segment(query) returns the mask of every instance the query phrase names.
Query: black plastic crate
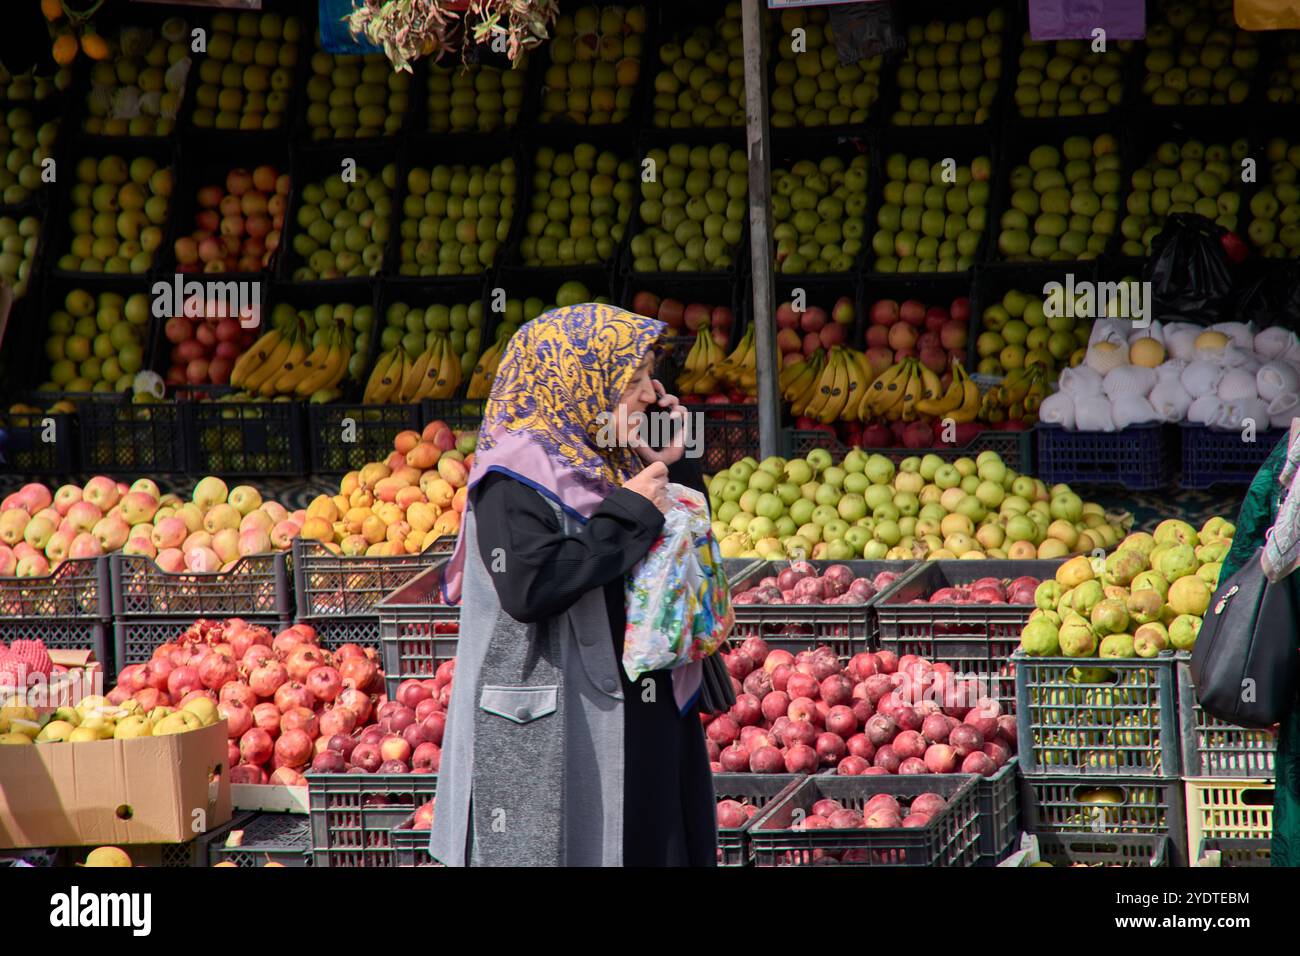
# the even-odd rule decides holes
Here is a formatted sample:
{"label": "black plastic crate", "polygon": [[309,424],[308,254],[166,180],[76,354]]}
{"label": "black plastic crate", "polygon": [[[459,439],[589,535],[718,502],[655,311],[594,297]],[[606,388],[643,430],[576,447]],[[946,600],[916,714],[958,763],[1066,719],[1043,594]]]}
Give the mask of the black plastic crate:
{"label": "black plastic crate", "polygon": [[297,623],[309,625],[315,630],[320,646],[332,651],[344,644],[352,643],[378,651],[380,644],[380,628],[378,618],[374,616],[361,616],[357,617],[324,617],[307,619],[298,618]]}
{"label": "black plastic crate", "polygon": [[0,620],[19,619],[30,622],[46,618],[61,618],[105,620],[112,617],[109,563],[107,556],[92,558],[66,559],[45,577],[0,577]]}
{"label": "black plastic crate", "polygon": [[1037,475],[1045,484],[1070,483],[1118,484],[1132,490],[1153,490],[1167,487],[1172,483],[1175,455],[1169,429],[1161,424],[1137,425],[1116,432],[1089,432],[1071,431],[1058,426],[1039,423],[1037,427]]}
{"label": "black plastic crate", "polygon": [[1021,777],[1022,809],[1026,830],[1040,835],[1048,834],[1072,839],[1088,838],[1099,841],[1128,836],[1170,840],[1172,865],[1186,865],[1186,818],[1182,782],[1177,779],[1139,779],[1129,776],[1077,776],[1069,777],[1026,775]]}
{"label": "black plastic crate", "polygon": [[412,814],[399,826],[390,831],[390,841],[394,851],[395,867],[437,866],[429,850],[431,829],[417,829],[413,828],[414,814]]}
{"label": "black plastic crate", "polygon": [[[861,605],[735,605],[736,626],[731,636],[735,643],[755,634],[763,638],[773,647],[785,646],[793,651],[807,647],[809,642],[803,630],[789,632],[795,635],[783,642],[780,630],[773,631],[786,623],[802,627],[806,622],[814,625],[813,637],[820,642],[832,643],[842,660],[868,648],[857,641],[859,637],[869,643],[877,631],[873,599]],[[914,568],[914,562],[854,559],[845,561],[815,560],[808,562],[820,573],[832,565],[845,565],[859,578],[873,579],[884,571],[897,575],[894,585]],[[758,584],[765,577],[778,575],[790,562],[740,559],[737,570],[727,569],[733,595]],[[855,622],[849,634],[840,634],[838,624],[851,620]],[[826,615],[827,628],[817,628],[822,612],[835,612]],[[860,631],[856,623],[862,621]]]}
{"label": "black plastic crate", "polygon": [[219,474],[227,476],[300,476],[307,472],[308,459],[304,434],[304,403],[296,401],[245,403],[223,402],[188,402],[183,405],[189,416],[190,449],[192,456],[190,471],[194,474]]}
{"label": "black plastic crate", "polygon": [[336,403],[331,404],[307,404],[307,413],[310,469],[313,475],[338,475],[361,468],[372,462],[382,462],[393,451],[393,439],[400,431],[420,429],[420,406],[415,404],[399,404],[387,405]]}
{"label": "black plastic crate", "polygon": [[1011,713],[1016,709],[1015,674],[1009,658],[1020,645],[1020,634],[1036,606],[1003,604],[910,604],[912,600],[923,599],[946,587],[969,584],[986,576],[1005,580],[1027,575],[1041,580],[1053,578],[1060,561],[1042,560],[985,560],[977,561],[948,560],[919,563],[887,589],[878,594],[871,603],[879,648],[901,655],[913,654],[935,663],[949,664],[955,673],[973,676],[987,685],[983,692],[999,701]]}
{"label": "black plastic crate", "polygon": [[723,867],[751,866],[751,854],[748,839],[749,829],[765,807],[785,796],[806,778],[801,774],[760,775],[741,773],[720,773],[712,776],[716,801],[730,799],[754,805],[759,811],[740,828],[724,828],[719,826],[717,830],[718,866]]}
{"label": "black plastic crate", "polygon": [[1009,854],[1020,832],[1019,788],[1017,781],[1018,761],[1013,757],[992,776],[977,778],[977,794],[979,803],[980,855],[980,864],[984,866],[994,866]]}
{"label": "black plastic crate", "polygon": [[449,544],[439,539],[419,554],[387,557],[351,557],[335,554],[318,542],[297,538],[293,544],[293,564],[297,614],[299,619],[372,617],[377,615],[379,602],[422,572],[438,564],[449,552]]}
{"label": "black plastic crate", "polygon": [[[289,867],[312,866],[311,847],[311,832],[309,818],[299,814],[277,813],[258,813],[250,819],[244,819],[231,831],[226,833],[224,840],[211,842],[208,846],[208,865],[213,866],[219,863],[232,863],[238,867],[256,867],[274,863]],[[243,831],[237,846],[228,845],[228,841],[234,837],[234,830]]]}
{"label": "black plastic crate", "polygon": [[394,592],[378,605],[383,669],[390,697],[401,681],[412,677],[432,678],[440,664],[455,657],[458,649],[460,606],[441,604],[442,566],[425,571]]}
{"label": "black plastic crate", "polygon": [[1182,471],[1180,483],[1183,488],[1201,489],[1224,484],[1249,485],[1257,472],[1277,444],[1287,433],[1285,429],[1263,430],[1254,435],[1254,441],[1244,441],[1241,430],[1221,430],[1199,425],[1182,424],[1180,428]]}
{"label": "black plastic crate", "polygon": [[433,774],[368,774],[359,772],[340,774],[307,773],[312,857],[316,867],[392,867],[397,865],[395,849],[391,841],[391,832],[408,818],[417,807],[436,796],[437,776]]}
{"label": "black plastic crate", "polygon": [[109,556],[113,598],[113,614],[119,617],[193,615],[207,617],[289,616],[293,610],[287,551],[241,557],[230,570],[225,572],[171,574],[164,571],[150,557],[117,553]]}
{"label": "black plastic crate", "polygon": [[81,466],[85,471],[115,475],[131,475],[188,472],[189,436],[184,406],[174,402],[139,404],[127,401],[97,400],[78,404],[81,427]]}
{"label": "black plastic crate", "polygon": [[15,639],[41,639],[48,649],[71,650],[90,649],[107,674],[110,669],[109,621],[79,618],[41,617],[21,618],[0,618],[0,642],[7,644]]}
{"label": "black plastic crate", "polygon": [[1059,868],[1078,865],[1104,867],[1157,867],[1164,868],[1172,866],[1173,845],[1170,839],[1161,835],[1099,833],[1091,835],[1056,834],[1041,833],[1037,835],[1041,860]]}
{"label": "black plastic crate", "polygon": [[1177,666],[1179,713],[1182,747],[1182,771],[1185,777],[1246,779],[1272,779],[1276,776],[1275,763],[1277,739],[1268,729],[1238,727],[1207,714],[1199,704],[1188,664],[1181,661]]}
{"label": "black plastic crate", "polygon": [[78,471],[79,434],[79,417],[74,413],[35,412],[31,413],[10,412],[0,415],[0,429],[5,434],[0,446],[0,470],[26,475],[51,475],[64,476]]}
{"label": "black plastic crate", "polygon": [[1221,867],[1271,867],[1271,840],[1244,838],[1237,839],[1221,838],[1206,838],[1200,842],[1196,855],[1196,860],[1203,860],[1209,851],[1218,851],[1221,855]]}
{"label": "black plastic crate", "polygon": [[[817,866],[825,858],[816,854],[852,852],[855,858],[838,865],[969,867],[978,863],[980,825],[975,777],[968,775],[927,775],[906,776],[884,775],[862,776],[810,776],[754,818],[748,832],[756,866]],[[818,799],[829,797],[860,811],[870,797],[882,793],[905,799],[931,792],[940,794],[949,802],[925,827],[889,829],[841,829],[793,830],[792,824],[807,816]]]}
{"label": "black plastic crate", "polygon": [[760,451],[759,440],[758,407],[756,403],[733,404],[726,403],[685,404],[685,409],[693,416],[700,416],[703,424],[703,468],[706,474],[714,474],[747,456],[758,458]]}
{"label": "black plastic crate", "polygon": [[1177,707],[1176,656],[1168,651],[1154,658],[1108,658],[1030,657],[1018,651],[1013,658],[1016,674],[1016,714],[1021,766],[1026,775],[1177,777],[1181,768],[1181,739]]}
{"label": "black plastic crate", "polygon": [[[963,457],[975,458],[985,451],[996,452],[1007,466],[1025,474],[1033,473],[1034,429],[999,429],[989,427],[980,432],[964,445],[939,444],[932,447],[914,449],[901,446],[862,449],[865,453],[882,455],[896,464],[909,457],[933,453],[948,463]],[[812,450],[820,447],[829,450],[838,462],[851,449],[834,434],[820,429],[784,429],[783,438],[787,457],[802,457]]]}
{"label": "black plastic crate", "polygon": [[[853,605],[742,604],[734,607],[735,623],[729,639],[736,645],[750,636],[760,637],[773,649],[786,649],[792,653],[822,645],[830,647],[843,662],[856,654],[868,650],[871,633],[869,604]],[[859,577],[873,578],[883,570],[901,574],[911,567],[908,562],[851,560],[842,562],[818,561],[810,562],[820,571],[834,564],[846,565]],[[758,561],[734,577],[730,583],[733,595],[757,584],[763,577],[778,574],[785,563]]]}
{"label": "black plastic crate", "polygon": [[[117,618],[113,623],[113,674],[117,673],[126,665],[147,663],[158,646],[176,639],[195,623],[195,616],[170,618],[147,617],[143,618]],[[264,626],[275,632],[287,627],[291,622],[285,618],[244,616],[249,624]]]}
{"label": "black plastic crate", "polygon": [[486,404],[486,399],[449,399],[439,400],[427,399],[422,402],[420,409],[421,419],[425,425],[439,419],[456,431],[468,431],[477,433],[481,425]]}

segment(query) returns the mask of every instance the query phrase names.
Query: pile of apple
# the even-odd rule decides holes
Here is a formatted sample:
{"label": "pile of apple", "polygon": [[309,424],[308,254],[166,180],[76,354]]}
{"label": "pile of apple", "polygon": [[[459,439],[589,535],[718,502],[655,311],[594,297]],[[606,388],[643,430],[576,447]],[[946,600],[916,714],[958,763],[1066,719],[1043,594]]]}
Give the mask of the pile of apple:
{"label": "pile of apple", "polygon": [[402,211],[399,273],[403,275],[478,275],[494,264],[512,226],[517,190],[516,162],[509,156],[488,164],[437,165],[430,168],[413,167],[408,171],[407,190]]}
{"label": "pile of apple", "polygon": [[261,165],[252,170],[236,168],[229,171],[223,184],[205,184],[198,189],[194,232],[175,239],[174,248],[178,271],[184,273],[260,272],[269,265],[280,243],[291,179],[271,165]]}
{"label": "pile of apple", "polygon": [[896,126],[943,126],[986,123],[997,94],[1001,69],[1002,34],[1005,24],[1005,11],[999,8],[992,11],[985,17],[972,17],[965,22],[945,23],[937,20],[924,24],[913,24],[908,28],[906,56],[898,67],[896,78],[899,89],[899,108],[892,114],[891,123]]}
{"label": "pile of apple", "polygon": [[863,245],[869,169],[868,157],[860,152],[847,162],[839,155],[829,155],[816,159],[799,159],[786,168],[773,168],[771,197],[775,264],[780,274],[849,273]]}
{"label": "pile of apple", "polygon": [[875,302],[869,312],[869,323],[864,334],[868,361],[877,372],[907,357],[915,357],[937,374],[942,375],[950,368],[953,359],[965,362],[967,349],[967,329],[971,314],[970,298],[963,296],[955,299],[947,306],[926,304],[920,300],[910,299],[901,302],[891,299],[882,299]]}
{"label": "pile of apple", "polygon": [[666,335],[694,335],[702,328],[707,328],[718,345],[724,349],[729,345],[734,313],[729,306],[713,305],[697,302],[684,303],[673,297],[661,297],[643,289],[634,295],[631,305],[632,312],[665,322],[669,326]]}
{"label": "pile of apple", "polygon": [[159,567],[170,573],[225,571],[243,556],[287,550],[305,520],[303,512],[290,513],[276,502],[263,502],[259,491],[247,485],[229,489],[221,479],[209,475],[195,486],[192,501],[186,502],[176,494],[162,494],[151,479],[140,479],[130,486],[104,476],[94,476],[83,486],[65,484],[55,491],[35,482],[6,497],[0,505],[0,576],[37,577],[47,575],[65,559],[95,557],[116,551],[155,558]]}
{"label": "pile of apple", "polygon": [[915,604],[946,604],[950,605],[973,604],[986,604],[1035,605],[1035,591],[1041,582],[1037,577],[1021,576],[1013,579],[1001,579],[993,577],[982,577],[968,584],[956,584],[939,588],[929,595],[918,597],[906,603]]}
{"label": "pile of apple", "polygon": [[[781,10],[778,58],[774,68],[771,95],[771,125],[775,128],[837,126],[865,123],[870,109],[879,97],[883,56],[878,54],[843,64],[836,46],[836,38],[827,11],[818,8]],[[797,48],[794,41],[797,35],[803,39]],[[739,21],[739,10],[736,4],[735,18]]]}
{"label": "pile of apple", "polygon": [[51,311],[48,320],[48,335],[44,344],[45,355],[49,362],[48,380],[40,386],[40,391],[88,392],[93,391],[129,391],[144,362],[144,348],[151,315],[150,297],[142,292],[125,298],[116,292],[102,291],[96,296],[84,289],[73,289],[65,297],[62,308]]}
{"label": "pile of apple", "polygon": [[58,268],[68,271],[143,275],[153,265],[155,252],[162,242],[173,182],[171,168],[162,168],[150,157],[140,156],[129,161],[118,154],[99,157],[86,156],[76,163],[76,184],[72,187],[69,226],[73,237],[70,248],[58,260]]}
{"label": "pile of apple", "polygon": [[6,122],[0,132],[0,200],[6,206],[18,206],[41,190],[43,164],[50,155],[58,130],[58,121],[49,119],[38,127],[31,111],[23,108],[9,110],[5,117]]}
{"label": "pile of apple", "polygon": [[783,366],[811,356],[820,349],[827,350],[835,346],[845,344],[855,316],[854,302],[849,296],[840,296],[829,308],[805,304],[802,310],[797,309],[793,299],[782,303],[776,308],[777,345]]}
{"label": "pile of apple", "polygon": [[94,695],[84,697],[74,706],[61,706],[46,715],[24,705],[8,705],[0,717],[0,744],[33,744],[76,743],[164,736],[185,733],[215,724],[221,719],[216,702],[207,696],[191,694],[175,707],[158,702],[171,699],[149,687],[137,697],[122,693],[106,697]]}
{"label": "pile of apple", "polygon": [[[819,799],[813,806],[811,814],[794,825],[794,830],[833,829],[889,829],[923,827],[948,804],[945,798],[936,793],[923,793],[911,798],[904,798],[907,804],[906,810],[897,797],[887,794],[875,794],[867,799],[861,811],[844,807],[840,802],[830,798]],[[845,851],[842,862],[856,862],[853,854],[867,851]],[[813,852],[813,860],[817,859],[817,851]]]}
{"label": "pile of apple", "polygon": [[[662,68],[653,81],[653,124],[660,128],[710,128],[741,125],[745,117],[743,78],[744,51],[739,3],[727,3],[721,17],[710,26],[700,24],[684,36],[679,35],[661,44],[658,53],[658,60]],[[779,125],[774,114],[773,125]]]}
{"label": "pile of apple", "polygon": [[1250,217],[1247,233],[1250,243],[1264,256],[1270,258],[1292,258],[1300,248],[1300,170],[1300,146],[1293,145],[1283,138],[1273,138],[1267,143],[1265,157],[1270,163],[1268,179],[1251,197],[1249,205]]}
{"label": "pile of apple", "polygon": [[90,88],[86,98],[85,132],[93,135],[124,136],[168,136],[173,133],[184,95],[187,78],[191,69],[190,28],[182,17],[171,17],[163,23],[156,34],[150,29],[128,25],[121,28],[113,42],[114,50],[111,59],[92,63],[90,75]]}
{"label": "pile of apple", "polygon": [[420,553],[442,535],[457,535],[468,492],[466,485],[476,440],[473,433],[458,435],[441,420],[428,423],[422,432],[402,431],[394,438],[394,450],[384,462],[373,462],[342,477],[338,495],[318,495],[305,511],[301,537],[321,543],[333,553],[348,556],[395,556]]}
{"label": "pile of apple", "polygon": [[601,125],[624,122],[627,118],[639,76],[646,21],[645,8],[639,5],[630,7],[587,5],[561,16],[555,21],[553,38],[547,46],[551,62],[544,70],[539,119],[543,123],[571,123],[585,125]]}
{"label": "pile of apple", "polygon": [[883,202],[877,213],[877,230],[870,241],[875,255],[874,270],[883,273],[945,272],[964,271],[972,265],[987,223],[987,208],[990,192],[991,162],[988,156],[976,156],[968,163],[951,167],[949,160],[935,160],[896,153],[886,158]]}
{"label": "pile of apple", "polygon": [[1249,145],[1243,137],[1229,144],[1220,142],[1207,145],[1199,140],[1167,141],[1159,145],[1146,163],[1131,173],[1131,189],[1125,201],[1128,214],[1119,225],[1124,240],[1121,249],[1122,255],[1139,257],[1149,254],[1154,239],[1163,229],[1166,216],[1173,213],[1195,213],[1211,219],[1230,232],[1237,230],[1241,199],[1236,190],[1241,162],[1249,154]]}
{"label": "pile of apple", "polygon": [[228,385],[235,361],[251,346],[261,331],[259,326],[245,327],[237,316],[229,315],[227,302],[187,302],[182,314],[169,317],[164,324],[164,335],[170,346],[169,363],[163,379],[168,386],[197,385]]}
{"label": "pile of apple", "polygon": [[711,146],[676,143],[665,149],[655,147],[646,152],[647,174],[642,176],[639,212],[643,229],[630,240],[633,272],[720,271],[730,267],[742,235],[747,211],[747,160],[744,152],[719,142]]}
{"label": "pile of apple", "polygon": [[310,60],[311,75],[306,86],[306,121],[312,141],[352,139],[394,135],[401,130],[408,107],[411,72],[395,70],[383,54],[359,55],[336,55],[324,52],[321,48],[319,32],[315,32],[316,48]]}
{"label": "pile of apple", "polygon": [[819,574],[817,568],[807,561],[795,561],[780,570],[777,574],[764,576],[753,586],[733,595],[732,600],[733,605],[772,604],[863,604],[896,580],[898,574],[888,571],[881,571],[872,578],[857,576],[848,566],[841,564],[830,565]]}
{"label": "pile of apple", "polygon": [[212,17],[205,54],[198,58],[198,76],[201,84],[196,90],[192,122],[197,128],[224,130],[276,129],[283,126],[294,84],[301,28],[298,16],[283,17],[276,13],[239,13],[218,12]]}
{"label": "pile of apple", "polygon": [[1023,117],[1073,116],[1103,113],[1122,103],[1124,90],[1123,73],[1125,56],[1133,45],[1132,41],[1109,42],[1104,51],[1094,50],[1089,42],[1082,40],[1034,42],[1027,30],[1023,35],[1014,99]]}
{"label": "pile of apple", "polygon": [[526,58],[514,69],[504,69],[488,63],[448,65],[433,63],[428,68],[427,114],[430,133],[491,132],[502,128],[513,129],[518,123],[518,115],[525,96],[527,75]]}
{"label": "pile of apple", "polygon": [[[975,371],[985,375],[1004,377],[1013,370],[1040,363],[1053,375],[1060,370],[1083,360],[1092,329],[1092,310],[1081,303],[1077,308],[1070,308],[1063,291],[1045,296],[1042,291],[1027,291],[1012,288],[999,300],[986,306],[980,318],[981,329],[974,346],[978,359]],[[1049,318],[1048,310],[1056,313]]]}
{"label": "pile of apple", "polygon": [[520,242],[520,251],[525,265],[550,267],[600,263],[611,259],[621,243],[634,196],[634,164],[610,150],[599,151],[594,144],[580,142],[570,150],[557,151],[549,146],[540,147],[535,153],[532,201]]}
{"label": "pile of apple", "polygon": [[736,701],[726,713],[701,714],[713,772],[816,773],[831,769],[841,775],[955,773],[995,774],[1016,752],[1015,718],[1002,714],[998,701],[980,696],[977,685],[954,674],[948,665],[886,651],[857,653],[846,665],[826,646],[794,653],[769,647],[760,637],[749,637],[723,658],[736,690]]}
{"label": "pile of apple", "polygon": [[31,269],[39,243],[41,228],[41,217],[29,215],[18,218],[0,215],[0,279],[13,288],[15,299],[22,299],[28,291],[31,275]]}
{"label": "pile of apple", "polygon": [[947,463],[936,454],[909,457],[896,465],[887,457],[853,448],[838,465],[826,449],[814,449],[804,458],[769,457],[761,463],[746,457],[708,479],[714,533],[724,558],[804,559],[842,561],[860,558],[880,560],[1007,558],[1052,558],[1114,547],[1126,533],[1131,517],[1109,517],[1099,504],[1085,502],[1065,484],[1048,487],[1040,480],[1013,471],[993,451]]}

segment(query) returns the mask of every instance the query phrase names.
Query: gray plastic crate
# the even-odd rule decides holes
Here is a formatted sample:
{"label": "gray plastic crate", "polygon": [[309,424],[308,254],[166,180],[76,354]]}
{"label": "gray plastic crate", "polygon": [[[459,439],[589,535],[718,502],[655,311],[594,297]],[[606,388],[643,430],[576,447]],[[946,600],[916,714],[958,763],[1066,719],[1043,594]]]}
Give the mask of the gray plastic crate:
{"label": "gray plastic crate", "polygon": [[878,648],[901,655],[914,654],[934,663],[948,663],[957,674],[971,675],[987,686],[988,695],[997,699],[1010,713],[1015,711],[1015,674],[1009,659],[1019,646],[1021,633],[1035,607],[1031,605],[985,604],[911,604],[915,600],[925,598],[948,586],[966,585],[987,576],[1008,581],[1025,575],[1042,580],[1053,577],[1061,561],[1031,560],[932,561],[919,564],[872,600],[870,607],[877,623]]}
{"label": "gray plastic crate", "polygon": [[1176,655],[1166,652],[1155,658],[1108,659],[1028,656],[1018,651],[1014,656],[1017,698],[1016,715],[1020,765],[1024,774],[1175,777],[1180,773],[1181,760],[1176,691]]}
{"label": "gray plastic crate", "polygon": [[1245,728],[1229,724],[1205,712],[1198,702],[1188,663],[1184,661],[1177,664],[1179,708],[1182,747],[1183,773],[1185,777],[1260,778],[1275,778],[1276,737],[1266,729]]}
{"label": "gray plastic crate", "polygon": [[1196,860],[1202,860],[1208,851],[1216,850],[1221,853],[1221,865],[1225,867],[1271,867],[1271,841],[1266,839],[1250,838],[1206,838],[1201,841],[1196,856]]}
{"label": "gray plastic crate", "polygon": [[48,575],[41,577],[0,577],[0,619],[16,619],[29,620],[43,618],[91,620],[107,620],[113,616],[108,557],[100,557],[65,560]]}
{"label": "gray plastic crate", "polygon": [[[748,832],[756,866],[815,866],[826,857],[814,857],[818,849],[825,854],[852,851],[855,858],[839,865],[926,867],[973,867],[979,860],[979,816],[976,778],[970,775],[951,774],[937,775],[810,776],[753,818]],[[903,799],[913,797],[932,791],[947,798],[948,804],[923,827],[888,829],[839,829],[795,830],[791,827],[798,814],[808,815],[816,801],[827,796],[859,811],[873,795],[884,793]]]}
{"label": "gray plastic crate", "polygon": [[1170,841],[1173,865],[1187,865],[1187,833],[1183,786],[1179,779],[1143,779],[1131,777],[1055,776],[1021,776],[1022,810],[1025,828],[1028,832],[1061,836],[1090,836],[1098,840],[1119,836],[1167,837]]}
{"label": "gray plastic crate", "polygon": [[226,572],[172,574],[164,571],[150,557],[117,553],[110,555],[113,615],[117,617],[172,617],[190,615],[214,618],[272,615],[287,617],[293,613],[287,551],[243,557]]}
{"label": "gray plastic crate", "polygon": [[318,542],[298,538],[293,542],[293,567],[297,617],[306,620],[324,617],[355,617],[375,615],[380,601],[424,571],[441,563],[454,545],[454,538],[440,538],[419,554],[388,557],[351,557],[334,554]]}
{"label": "gray plastic crate", "polygon": [[[173,618],[147,618],[118,618],[113,625],[113,666],[115,674],[127,665],[145,663],[151,658],[154,650],[160,645],[175,639],[195,623],[195,617]],[[262,625],[276,632],[288,626],[290,622],[286,619],[244,617],[248,623]]]}
{"label": "gray plastic crate", "polygon": [[[872,613],[869,602],[857,605],[748,604],[735,606],[735,624],[730,639],[736,644],[751,636],[761,637],[773,649],[780,648],[796,653],[801,650],[822,645],[831,647],[841,660],[847,660],[855,654],[868,650],[872,627]],[[904,572],[912,567],[912,562],[854,560],[838,561],[810,561],[819,572],[834,564],[846,565],[859,577],[873,578],[881,571]],[[756,562],[730,581],[733,595],[754,585],[764,577],[778,573],[788,562]]]}
{"label": "gray plastic crate", "polygon": [[1043,861],[1059,867],[1079,865],[1109,867],[1113,866],[1166,868],[1172,866],[1173,848],[1170,839],[1159,835],[1105,834],[1076,835],[1068,834],[1047,834],[1039,833],[1038,837],[1040,856]]}
{"label": "gray plastic crate", "polygon": [[0,641],[6,644],[15,639],[41,639],[48,649],[71,650],[90,649],[107,674],[111,666],[109,635],[109,621],[77,618],[0,618]]}
{"label": "gray plastic crate", "polygon": [[242,830],[242,842],[237,846],[226,845],[232,833],[225,833],[223,839],[208,844],[208,866],[228,861],[239,867],[259,867],[271,862],[293,867],[312,866],[311,847],[311,832],[308,818],[299,814],[277,813],[260,813],[242,820],[233,830]]}
{"label": "gray plastic crate", "polygon": [[766,806],[785,796],[806,777],[794,774],[760,775],[741,773],[712,775],[716,801],[731,799],[755,805],[759,811],[740,828],[717,828],[718,867],[752,866],[752,849],[747,838],[750,828]]}
{"label": "gray plastic crate", "polygon": [[1019,790],[1017,780],[1018,761],[1013,757],[991,777],[979,777],[977,783],[980,823],[980,866],[994,866],[1003,859],[1013,850],[1020,831]]}
{"label": "gray plastic crate", "polygon": [[339,646],[349,643],[357,644],[365,648],[380,648],[380,628],[378,618],[373,616],[361,616],[359,617],[344,617],[298,618],[297,623],[307,624],[315,629],[320,646],[329,650],[336,650]]}
{"label": "gray plastic crate", "polygon": [[458,647],[460,606],[441,604],[442,567],[428,569],[379,603],[380,637],[383,668],[390,697],[401,680],[413,677],[433,677],[438,665],[455,657]]}
{"label": "gray plastic crate", "polygon": [[438,777],[432,774],[369,774],[357,772],[340,774],[307,773],[312,856],[316,867],[392,867],[398,864],[390,835],[420,805],[435,797]]}
{"label": "gray plastic crate", "polygon": [[410,814],[401,824],[390,832],[390,842],[393,847],[396,867],[438,866],[429,851],[431,830],[427,829],[413,829],[414,814]]}

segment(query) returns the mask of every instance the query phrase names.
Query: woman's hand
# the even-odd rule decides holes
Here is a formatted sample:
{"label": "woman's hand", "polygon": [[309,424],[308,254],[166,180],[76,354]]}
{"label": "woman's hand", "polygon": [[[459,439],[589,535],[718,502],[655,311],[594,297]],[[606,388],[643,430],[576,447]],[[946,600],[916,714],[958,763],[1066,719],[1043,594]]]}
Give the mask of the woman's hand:
{"label": "woman's hand", "polygon": [[669,394],[658,380],[651,380],[658,398],[657,404],[647,409],[645,413],[647,423],[651,415],[666,413],[677,422],[673,439],[666,447],[657,450],[649,447],[643,434],[635,449],[640,458],[648,464],[657,462],[667,465],[674,464],[682,458],[685,451],[685,438],[689,415],[676,396]]}
{"label": "woman's hand", "polygon": [[668,510],[668,501],[666,496],[667,468],[663,462],[657,461],[649,464],[636,475],[623,484],[624,488],[643,497],[663,513]]}

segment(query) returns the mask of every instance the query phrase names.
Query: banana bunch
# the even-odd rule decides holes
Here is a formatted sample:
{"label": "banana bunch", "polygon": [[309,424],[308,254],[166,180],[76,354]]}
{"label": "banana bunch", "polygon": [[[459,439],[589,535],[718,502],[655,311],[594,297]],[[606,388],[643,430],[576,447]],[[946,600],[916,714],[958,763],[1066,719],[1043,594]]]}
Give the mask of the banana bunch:
{"label": "banana bunch", "polygon": [[425,399],[444,399],[453,397],[461,382],[461,359],[452,347],[449,336],[434,331],[427,336],[425,351],[413,357],[401,344],[380,354],[363,393],[364,404],[414,403]]}
{"label": "banana bunch", "polygon": [[[959,423],[965,423],[973,421],[980,407],[980,395],[978,387],[969,377],[960,361],[954,359],[952,363],[952,378],[948,387],[941,395],[931,399],[923,399],[917,403],[917,411],[922,414],[939,418],[948,418]],[[933,374],[929,369],[924,370]]]}
{"label": "banana bunch", "polygon": [[778,375],[779,388],[783,397],[790,402],[795,414],[801,414],[811,400],[825,365],[825,352],[819,348],[812,355],[790,364],[783,366]]}
{"label": "banana bunch", "polygon": [[467,399],[488,399],[500,361],[504,352],[507,338],[500,338],[481,355],[473,370],[466,394]]}
{"label": "banana bunch", "polygon": [[1049,372],[1043,365],[1033,364],[1026,368],[1019,368],[1009,371],[1000,385],[987,391],[979,408],[978,419],[991,425],[1007,421],[1023,421],[1031,424],[1037,421],[1038,410],[1050,387]]}
{"label": "banana bunch", "polygon": [[326,401],[347,374],[354,354],[352,330],[340,321],[320,335],[314,348],[304,325],[295,317],[291,325],[287,320],[258,339],[236,362],[231,373],[230,384],[249,396],[265,399],[279,397],[309,398],[314,402]]}
{"label": "banana bunch", "polygon": [[[822,365],[822,349],[813,354],[815,374],[810,376],[807,367],[791,373],[790,394],[798,384],[798,392],[790,401],[790,409],[795,415],[817,420],[825,426],[835,421],[848,421],[857,418],[867,393],[867,386],[871,379],[871,369],[863,352],[840,345],[833,346]],[[797,368],[806,363],[795,363],[780,371]]]}
{"label": "banana bunch", "polygon": [[754,345],[754,326],[751,324],[734,351],[713,369],[714,378],[718,378],[748,394],[753,395],[757,394],[756,357]]}
{"label": "banana bunch", "polygon": [[685,361],[683,370],[677,377],[676,384],[680,394],[711,394],[717,392],[722,384],[716,373],[716,367],[725,359],[722,350],[713,339],[707,327],[701,326]]}

